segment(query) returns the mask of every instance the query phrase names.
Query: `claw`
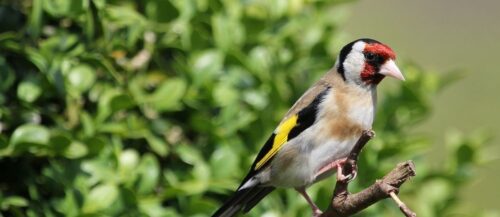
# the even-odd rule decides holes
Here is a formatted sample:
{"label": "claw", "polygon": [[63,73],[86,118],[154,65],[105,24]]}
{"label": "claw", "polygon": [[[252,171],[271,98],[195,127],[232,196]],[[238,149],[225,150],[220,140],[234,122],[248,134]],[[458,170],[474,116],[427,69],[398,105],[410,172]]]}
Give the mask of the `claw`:
{"label": "claw", "polygon": [[[357,168],[356,164],[352,164],[354,163],[349,161],[345,161],[341,163],[338,163],[337,166],[337,181],[348,183],[355,179],[357,175]],[[351,171],[348,175],[344,175],[343,170],[344,163],[351,164]]]}

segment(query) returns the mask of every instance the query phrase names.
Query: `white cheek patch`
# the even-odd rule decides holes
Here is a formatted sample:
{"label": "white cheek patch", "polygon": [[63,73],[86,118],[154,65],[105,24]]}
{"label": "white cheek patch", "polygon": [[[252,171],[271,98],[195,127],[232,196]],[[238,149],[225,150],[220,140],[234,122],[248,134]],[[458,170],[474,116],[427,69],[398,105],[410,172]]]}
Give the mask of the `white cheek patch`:
{"label": "white cheek patch", "polygon": [[365,46],[365,42],[359,41],[354,44],[351,51],[346,57],[343,64],[344,70],[344,74],[347,80],[351,81],[355,81],[360,80],[360,74],[363,69],[364,65],[365,59],[363,52]]}

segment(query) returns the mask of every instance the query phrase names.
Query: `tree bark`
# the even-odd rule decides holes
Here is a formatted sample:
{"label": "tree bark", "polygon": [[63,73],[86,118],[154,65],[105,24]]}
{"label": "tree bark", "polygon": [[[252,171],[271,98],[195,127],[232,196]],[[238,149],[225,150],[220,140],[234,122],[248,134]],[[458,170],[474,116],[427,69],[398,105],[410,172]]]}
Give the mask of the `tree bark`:
{"label": "tree bark", "polygon": [[[350,216],[365,209],[375,203],[383,199],[390,197],[396,202],[404,215],[408,217],[413,217],[417,215],[407,207],[396,195],[399,191],[401,185],[412,177],[416,175],[415,167],[412,161],[407,161],[398,164],[396,167],[381,179],[375,181],[375,183],[360,192],[351,195],[348,191],[348,185],[350,180],[346,180],[338,179],[334,190],[332,200],[328,208],[320,217],[345,217]],[[365,130],[354,147],[342,169],[344,176],[352,173],[353,169],[355,170],[359,154],[364,146],[370,139],[374,137],[374,132],[370,130]]]}

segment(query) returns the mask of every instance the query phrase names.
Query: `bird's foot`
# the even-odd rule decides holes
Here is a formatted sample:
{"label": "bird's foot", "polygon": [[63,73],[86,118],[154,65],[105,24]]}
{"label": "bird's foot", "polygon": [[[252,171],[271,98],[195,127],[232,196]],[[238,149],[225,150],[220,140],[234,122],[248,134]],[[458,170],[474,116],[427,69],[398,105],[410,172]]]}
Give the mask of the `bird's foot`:
{"label": "bird's foot", "polygon": [[[348,183],[355,179],[357,175],[357,164],[353,161],[344,159],[342,162],[337,163],[336,167],[337,169],[337,181],[344,182]],[[350,172],[346,175],[344,175],[344,165],[346,164],[350,165],[346,169]]]}
{"label": "bird's foot", "polygon": [[[349,182],[355,179],[357,175],[357,164],[353,161],[346,158],[341,158],[343,159],[336,160],[331,162],[324,166],[315,174],[315,178],[313,179],[316,179],[323,174],[335,169],[337,170],[337,180],[340,181],[345,182]],[[343,168],[345,164],[350,164],[347,168],[349,173],[345,176]]]}

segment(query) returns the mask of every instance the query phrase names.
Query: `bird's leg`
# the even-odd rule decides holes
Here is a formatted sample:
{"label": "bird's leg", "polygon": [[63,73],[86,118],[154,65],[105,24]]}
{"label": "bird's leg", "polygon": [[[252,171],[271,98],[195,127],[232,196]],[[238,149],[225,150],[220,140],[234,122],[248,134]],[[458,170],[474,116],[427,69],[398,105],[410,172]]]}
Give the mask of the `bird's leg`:
{"label": "bird's leg", "polygon": [[312,210],[313,216],[314,217],[319,217],[322,213],[322,212],[312,200],[309,196],[305,190],[305,187],[301,187],[299,188],[295,188],[297,192],[299,192],[306,200],[310,206]]}

